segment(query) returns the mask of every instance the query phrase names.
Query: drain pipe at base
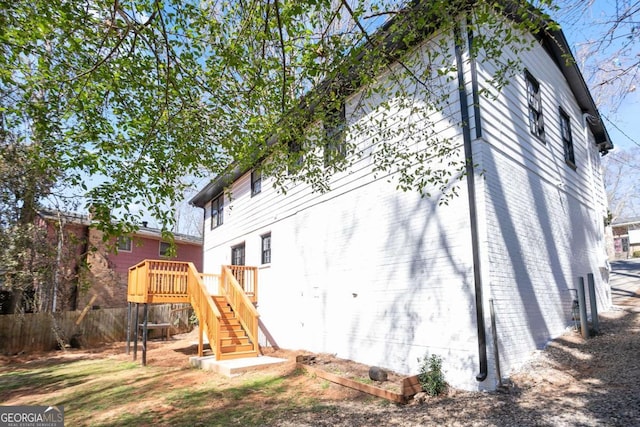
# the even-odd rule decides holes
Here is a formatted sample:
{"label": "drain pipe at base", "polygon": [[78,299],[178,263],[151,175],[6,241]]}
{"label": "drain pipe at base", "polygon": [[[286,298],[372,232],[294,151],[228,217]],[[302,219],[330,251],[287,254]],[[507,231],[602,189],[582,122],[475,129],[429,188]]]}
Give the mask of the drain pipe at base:
{"label": "drain pipe at base", "polygon": [[465,85],[462,52],[459,40],[463,40],[457,27],[453,33],[457,41],[455,47],[456,64],[458,77],[459,92],[465,159],[466,163],[465,170],[467,185],[473,259],[477,329],[478,338],[479,372],[476,377],[477,382],[483,382],[488,376],[487,360],[486,337],[481,276],[480,263],[480,257],[475,187],[474,166],[471,139],[471,132],[469,120],[468,101]]}

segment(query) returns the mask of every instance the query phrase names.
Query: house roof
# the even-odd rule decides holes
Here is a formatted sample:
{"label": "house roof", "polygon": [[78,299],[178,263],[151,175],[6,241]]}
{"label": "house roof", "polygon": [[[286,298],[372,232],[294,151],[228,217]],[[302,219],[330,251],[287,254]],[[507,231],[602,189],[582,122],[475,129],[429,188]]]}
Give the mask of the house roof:
{"label": "house roof", "polygon": [[[550,55],[557,65],[567,81],[583,114],[586,114],[588,125],[595,138],[596,144],[603,155],[614,147],[595,103],[574,58],[565,36],[561,29],[548,31],[542,24],[540,30],[535,36]],[[241,167],[240,165],[232,163],[227,170],[213,179],[188,202],[193,205],[202,208],[212,199],[222,193],[222,191],[245,173],[250,170],[250,166]],[[383,46],[391,51],[399,52],[403,47],[396,44],[390,46],[391,40],[399,39],[387,33],[391,27],[392,19],[380,28],[383,39]],[[416,2],[416,11],[427,3]],[[510,15],[510,19],[522,19],[517,15]],[[330,82],[322,82],[321,86],[330,85]],[[535,14],[535,8],[530,12]],[[404,46],[405,50],[411,46]]]}
{"label": "house roof", "polygon": [[[135,236],[152,238],[160,240],[162,239],[162,230],[155,228],[141,226],[137,231],[132,234]],[[176,243],[180,243],[198,245],[203,245],[203,238],[199,236],[195,236],[179,233],[172,233]]]}
{"label": "house roof", "polygon": [[[89,227],[92,223],[90,216],[71,212],[66,212],[50,210],[42,210],[38,212],[39,216],[45,220],[53,221],[57,221],[61,219],[68,223],[83,225]],[[145,237],[160,240],[162,240],[162,230],[157,228],[149,227],[145,226],[146,223],[143,223],[138,230],[133,233],[133,236]],[[177,233],[173,233],[174,241],[178,243],[197,245],[203,245],[203,237]]]}

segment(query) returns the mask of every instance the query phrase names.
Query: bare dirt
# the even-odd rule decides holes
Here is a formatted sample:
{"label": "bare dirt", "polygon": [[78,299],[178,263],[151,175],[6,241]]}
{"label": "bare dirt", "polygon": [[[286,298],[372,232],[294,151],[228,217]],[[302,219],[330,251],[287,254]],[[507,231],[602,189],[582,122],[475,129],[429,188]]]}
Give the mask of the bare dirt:
{"label": "bare dirt", "polygon": [[[292,405],[286,416],[268,424],[279,426],[492,426],[640,426],[640,297],[626,300],[613,311],[600,314],[600,334],[587,340],[571,329],[554,341],[543,351],[536,352],[529,363],[519,371],[511,374],[505,387],[495,392],[468,392],[450,388],[445,395],[403,405],[394,404],[310,375],[296,374],[296,356],[310,353],[299,350],[265,350],[266,355],[284,358],[289,362],[259,373],[286,377],[286,392],[280,397],[303,401],[304,396],[317,403],[312,407]],[[195,355],[197,335],[193,333],[173,337],[170,341],[150,341],[147,361],[150,366],[171,368],[171,376],[166,379],[167,383],[178,381],[183,386],[197,386],[204,381],[202,371],[189,368],[189,356]],[[91,350],[74,350],[6,357],[0,357],[0,366],[10,367],[61,363],[67,360],[108,358],[130,362],[131,356],[124,353],[124,343],[114,343]],[[347,377],[367,381],[369,367],[322,353],[315,356],[314,366]],[[214,375],[219,388],[232,387],[258,373],[245,373],[240,380],[213,374],[207,376],[209,382]],[[273,401],[258,392],[243,398],[267,410]],[[0,402],[7,404],[20,404],[20,397],[0,394]],[[390,381],[382,386],[396,388],[401,376],[390,373]],[[134,401],[127,410],[133,413],[141,409],[141,401]],[[160,403],[154,410],[161,411],[163,407]]]}

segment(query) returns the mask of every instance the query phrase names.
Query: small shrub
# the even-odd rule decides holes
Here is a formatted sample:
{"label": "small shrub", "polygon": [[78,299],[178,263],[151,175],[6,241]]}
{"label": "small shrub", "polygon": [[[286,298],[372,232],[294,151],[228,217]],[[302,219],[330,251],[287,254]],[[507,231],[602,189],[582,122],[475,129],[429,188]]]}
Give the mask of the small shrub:
{"label": "small shrub", "polygon": [[446,388],[446,384],[443,371],[442,370],[442,357],[435,355],[428,356],[427,353],[422,360],[418,359],[421,364],[418,379],[424,391],[431,396],[436,396],[444,392]]}
{"label": "small shrub", "polygon": [[639,258],[640,256],[640,251],[634,251],[632,256],[635,258]]}

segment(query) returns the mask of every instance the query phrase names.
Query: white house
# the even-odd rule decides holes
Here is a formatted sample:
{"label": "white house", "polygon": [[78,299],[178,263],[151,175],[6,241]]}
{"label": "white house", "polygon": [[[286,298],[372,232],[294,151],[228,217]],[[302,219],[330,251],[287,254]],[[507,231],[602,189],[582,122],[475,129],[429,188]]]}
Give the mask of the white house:
{"label": "white house", "polygon": [[[503,46],[503,59],[521,59],[510,84],[497,94],[488,81],[496,70],[491,61],[470,60],[467,45],[456,49],[452,41],[448,44],[457,72],[440,78],[440,89],[448,96],[434,121],[436,131],[455,142],[457,159],[469,159],[468,174],[460,184],[459,194],[446,205],[439,205],[436,197],[421,197],[419,193],[398,191],[393,176],[373,175],[371,152],[381,142],[353,130],[378,118],[380,102],[389,101],[393,127],[412,114],[408,103],[367,97],[356,91],[344,99],[347,139],[365,154],[331,179],[331,190],[322,194],[312,192],[307,184],[292,185],[285,195],[273,188],[269,178],[245,169],[215,179],[190,201],[205,210],[204,272],[217,272],[223,264],[259,265],[259,314],[266,329],[280,347],[327,353],[407,374],[417,374],[419,361],[426,353],[441,355],[448,383],[467,389],[493,389],[497,383],[492,342],[497,339],[503,375],[525,361],[531,354],[572,325],[572,304],[576,279],[594,272],[599,309],[609,306],[608,285],[599,273],[606,265],[603,219],[607,210],[599,157],[613,147],[584,81],[575,64],[566,61],[567,43],[561,31],[536,35],[537,41],[532,50],[515,52],[510,46]],[[414,58],[426,57],[427,41],[412,48]],[[496,330],[491,329],[489,304],[491,299],[495,309]],[[494,99],[478,95],[486,90],[494,93]]]}

